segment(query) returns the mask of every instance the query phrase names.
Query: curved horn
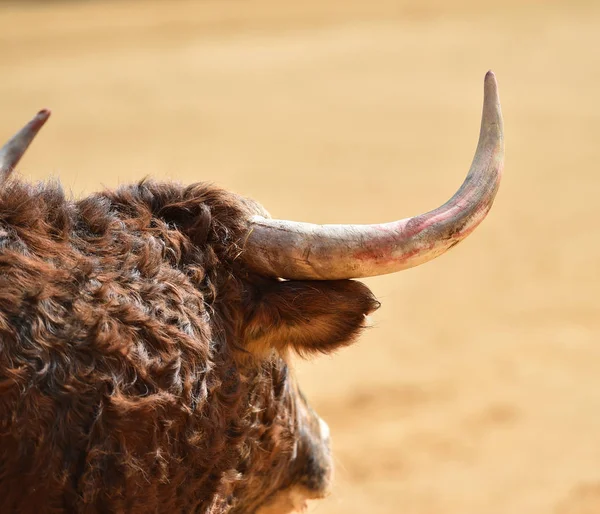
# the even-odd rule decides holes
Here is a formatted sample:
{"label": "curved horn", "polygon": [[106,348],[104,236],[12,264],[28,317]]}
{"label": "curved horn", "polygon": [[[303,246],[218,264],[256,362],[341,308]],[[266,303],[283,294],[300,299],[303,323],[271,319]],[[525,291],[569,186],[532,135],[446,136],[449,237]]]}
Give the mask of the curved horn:
{"label": "curved horn", "polygon": [[3,146],[0,150],[0,184],[2,184],[9,176],[25,152],[40,129],[50,116],[50,111],[45,109],[38,112],[34,118],[28,123]]}
{"label": "curved horn", "polygon": [[454,246],[471,233],[484,218],[491,207],[499,186],[503,165],[504,150],[502,117],[495,76],[490,70],[485,77],[483,112],[478,146],[469,172],[463,184],[453,197],[441,207],[422,215],[384,224],[366,225],[320,225],[268,219],[256,216],[251,219],[249,233],[242,256],[251,269],[263,274],[290,279],[318,279],[325,280],[355,278],[387,274],[413,267],[433,259]]}

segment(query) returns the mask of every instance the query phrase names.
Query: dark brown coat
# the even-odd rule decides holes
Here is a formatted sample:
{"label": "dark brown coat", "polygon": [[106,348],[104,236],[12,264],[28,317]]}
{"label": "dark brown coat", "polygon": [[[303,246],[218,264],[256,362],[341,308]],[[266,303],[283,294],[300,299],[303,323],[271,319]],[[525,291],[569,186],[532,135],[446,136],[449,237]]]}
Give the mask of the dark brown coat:
{"label": "dark brown coat", "polygon": [[307,497],[325,494],[331,474],[330,456],[315,414],[310,410],[296,386],[288,364],[290,350],[305,354],[331,351],[354,340],[363,325],[365,316],[379,306],[367,287],[352,281],[313,282],[273,280],[250,273],[239,260],[248,217],[261,209],[255,204],[208,184],[186,186],[145,182],[94,195],[77,202],[66,199],[58,184],[28,185],[13,179],[0,188],[0,512],[171,513],[251,513],[272,502],[284,491],[301,488]]}

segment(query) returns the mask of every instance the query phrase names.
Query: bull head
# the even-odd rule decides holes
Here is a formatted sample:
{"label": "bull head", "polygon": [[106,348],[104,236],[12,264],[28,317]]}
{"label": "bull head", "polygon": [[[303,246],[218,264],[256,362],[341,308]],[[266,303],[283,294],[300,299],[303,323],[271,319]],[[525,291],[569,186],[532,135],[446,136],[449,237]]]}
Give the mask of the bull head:
{"label": "bull head", "polygon": [[[115,511],[125,504],[128,511],[195,511],[215,513],[278,513],[301,507],[305,499],[323,496],[329,487],[332,469],[328,429],[304,400],[287,366],[289,348],[303,354],[331,351],[354,340],[378,303],[365,285],[348,279],[392,273],[421,264],[446,252],[472,232],[489,212],[499,186],[503,163],[503,128],[496,81],[492,72],[486,74],[480,138],[471,168],[459,191],[445,205],[423,215],[379,225],[317,225],[270,219],[258,205],[211,186],[138,185],[71,203],[50,187],[33,192],[25,186],[7,183],[0,191],[0,221],[10,229],[0,253],[0,338],[0,400],[0,456],[7,468],[0,470],[0,510],[26,505],[22,510],[35,511],[52,503],[60,511]],[[5,182],[50,113],[44,109],[0,150],[0,185]],[[45,431],[59,411],[65,421],[49,437]],[[23,401],[20,395],[39,393],[42,399]],[[31,487],[31,496],[17,489]],[[34,440],[35,452],[26,448]]]}

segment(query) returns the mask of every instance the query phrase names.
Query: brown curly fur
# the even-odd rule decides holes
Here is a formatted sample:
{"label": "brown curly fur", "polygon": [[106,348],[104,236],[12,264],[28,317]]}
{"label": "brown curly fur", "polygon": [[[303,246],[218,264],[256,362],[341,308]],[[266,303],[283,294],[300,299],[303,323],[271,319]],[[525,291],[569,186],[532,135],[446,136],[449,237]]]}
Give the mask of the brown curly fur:
{"label": "brown curly fur", "polygon": [[281,490],[298,484],[318,490],[326,476],[315,450],[319,437],[314,415],[306,405],[289,370],[286,357],[289,348],[301,353],[328,352],[353,340],[363,325],[364,315],[378,307],[368,288],[357,282],[343,281],[314,283],[277,281],[249,273],[239,258],[247,220],[259,207],[235,195],[208,184],[186,186],[146,181],[74,202],[66,198],[58,184],[29,185],[12,179],[0,189],[0,512],[252,513]]}

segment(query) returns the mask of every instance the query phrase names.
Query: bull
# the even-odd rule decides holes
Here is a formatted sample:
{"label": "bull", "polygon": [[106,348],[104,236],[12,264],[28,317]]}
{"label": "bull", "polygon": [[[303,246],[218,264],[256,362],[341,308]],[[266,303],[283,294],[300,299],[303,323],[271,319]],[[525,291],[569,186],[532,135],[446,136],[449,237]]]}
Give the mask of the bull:
{"label": "bull", "polygon": [[29,184],[10,176],[11,172],[50,113],[43,110],[0,150],[0,512],[5,513],[151,513],[281,513],[302,509],[307,500],[325,496],[331,487],[333,469],[328,428],[302,396],[290,367],[290,355],[327,354],[354,341],[379,303],[366,286],[351,279],[396,272],[434,259],[470,234],[488,213],[498,189],[503,165],[502,120],[495,76],[486,75],[480,139],[469,174],[458,192],[443,206],[419,216],[379,225],[317,225],[272,219],[258,203],[203,182],[188,186],[146,180],[74,201],[66,197],[58,183]]}

